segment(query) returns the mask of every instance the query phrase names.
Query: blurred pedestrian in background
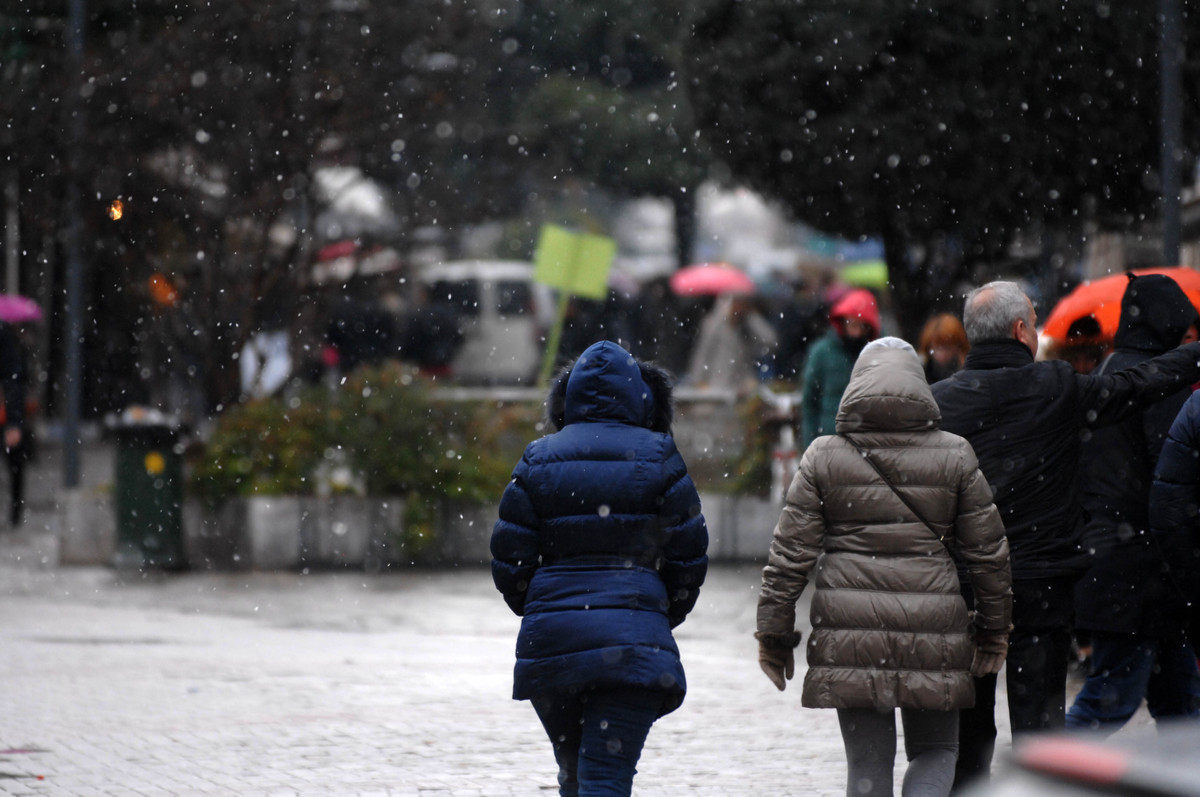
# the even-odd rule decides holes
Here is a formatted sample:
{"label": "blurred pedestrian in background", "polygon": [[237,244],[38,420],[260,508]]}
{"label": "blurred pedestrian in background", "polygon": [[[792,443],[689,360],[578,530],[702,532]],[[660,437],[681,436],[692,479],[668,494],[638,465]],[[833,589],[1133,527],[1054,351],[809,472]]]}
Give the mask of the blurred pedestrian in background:
{"label": "blurred pedestrian in background", "polygon": [[[1082,515],[1077,477],[1082,439],[1088,430],[1114,424],[1200,377],[1200,344],[1189,344],[1128,369],[1100,375],[1080,375],[1063,360],[1034,361],[1038,343],[1034,305],[1016,283],[999,281],[975,289],[966,298],[963,319],[971,349],[962,370],[931,387],[942,413],[942,427],[969,440],[1004,521],[1010,550],[1013,584],[1013,622],[1006,674],[1011,729],[1014,734],[1064,728],[1066,681],[1072,638],[1075,583],[1089,563],[1082,542]],[[989,774],[996,736],[994,715],[996,675],[976,679],[976,704],[962,713],[955,789]],[[963,590],[971,603],[971,585],[964,579]]]}
{"label": "blurred pedestrian in background", "polygon": [[360,301],[347,297],[335,307],[326,330],[326,338],[336,351],[336,368],[341,375],[350,374],[362,364],[376,365],[383,361],[400,357],[400,340],[396,317],[378,301]]}
{"label": "blurred pedestrian in background", "polygon": [[[947,795],[951,788],[958,745],[958,710],[974,703],[972,675],[998,672],[1004,662],[1011,607],[1008,550],[1003,528],[987,484],[965,439],[938,429],[940,415],[913,347],[897,338],[886,337],[866,345],[856,363],[837,416],[837,435],[822,437],[806,450],[775,530],[756,613],[761,667],[780,691],[794,672],[794,649],[801,637],[795,629],[795,604],[811,578],[815,589],[811,604],[812,633],[807,648],[808,666],[801,699],[804,707],[837,709],[848,761],[847,795],[892,795],[896,747],[895,709],[900,709],[908,761],[902,795]],[[973,621],[960,591],[955,558],[962,564],[977,596]]]}
{"label": "blurred pedestrian in background", "polygon": [[416,365],[424,375],[437,379],[452,376],[452,362],[465,340],[460,313],[453,304],[440,295],[433,295],[428,286],[417,281],[415,292],[416,297],[404,323],[398,348],[400,356],[405,360]]}
{"label": "blurred pedestrian in background", "polygon": [[643,745],[654,720],[680,706],[686,691],[684,673],[671,629],[682,623],[695,604],[707,570],[707,532],[698,494],[670,434],[673,409],[669,374],[654,366],[637,361],[619,345],[605,341],[590,346],[556,381],[547,400],[547,414],[557,432],[529,443],[503,496],[491,540],[493,581],[512,610],[523,618],[516,648],[514,699],[531,700],[551,742],[559,769],[560,795],[629,795]]}
{"label": "blurred pedestrian in background", "polygon": [[610,290],[604,300],[597,300],[574,296],[569,299],[559,342],[557,365],[562,366],[574,361],[582,352],[596,340],[610,340],[630,350],[634,346],[631,301],[615,290]]}
{"label": "blurred pedestrian in background", "polygon": [[[295,295],[295,286],[280,275],[274,275],[253,286],[258,291],[256,324],[237,355],[241,396],[253,399],[265,398],[278,394],[288,382],[296,365],[291,331],[299,303]],[[152,278],[151,290],[161,306],[174,306],[178,301],[178,288],[160,274],[156,280]],[[191,338],[195,327],[186,323],[182,313],[166,316],[179,325],[181,334],[170,336],[180,340]],[[176,355],[169,355],[164,358],[172,362],[183,359]]]}
{"label": "blurred pedestrian in background", "polygon": [[779,341],[772,376],[780,380],[794,381],[801,377],[807,353],[811,345],[819,339],[828,325],[829,306],[821,300],[819,291],[822,286],[814,286],[802,277],[797,277],[789,282],[792,291],[771,319],[777,330]]}
{"label": "blurred pedestrian in background", "polygon": [[[1080,474],[1082,504],[1087,518],[1083,533],[1092,564],[1076,586],[1076,631],[1085,634],[1090,647],[1090,670],[1066,717],[1067,728],[1097,728],[1109,734],[1123,726],[1146,699],[1149,711],[1156,720],[1200,715],[1200,677],[1195,654],[1185,635],[1185,618],[1178,599],[1163,576],[1167,563],[1149,533],[1149,498],[1155,467],[1166,436],[1191,391],[1185,387],[1114,425],[1093,430],[1083,441]],[[1113,341],[1114,350],[1092,374],[1110,373],[1138,364],[1196,338],[1199,315],[1185,293],[1170,277],[1156,274],[1131,276],[1122,299],[1119,325]]]}
{"label": "blurred pedestrian in background", "polygon": [[924,324],[917,349],[921,358],[928,383],[932,384],[951,375],[962,368],[969,348],[966,333],[961,321],[954,314],[942,313],[933,316]]}
{"label": "blurred pedestrian in background", "polygon": [[679,377],[686,373],[693,344],[695,331],[702,319],[705,308],[695,299],[678,297],[671,289],[668,277],[658,277],[645,282],[637,298],[631,320],[636,340],[633,352],[639,359],[652,362]]}
{"label": "blurred pedestrian in background", "polygon": [[5,455],[8,467],[10,499],[9,523],[11,527],[19,526],[23,521],[25,502],[25,469],[33,454],[33,439],[27,416],[27,352],[21,340],[18,328],[8,322],[0,321],[0,384],[3,390],[3,419]]}
{"label": "blurred pedestrian in background", "polygon": [[801,425],[802,445],[805,449],[819,436],[835,433],[835,421],[842,395],[848,383],[855,360],[868,342],[877,337],[880,331],[880,315],[875,297],[867,289],[853,289],[834,303],[829,315],[830,330],[809,348],[802,375]]}
{"label": "blurred pedestrian in background", "polygon": [[701,324],[698,340],[692,353],[687,376],[689,384],[699,387],[733,391],[741,395],[748,393],[766,374],[766,369],[778,342],[777,333],[758,310],[752,295],[726,294],[717,299],[712,309]]}
{"label": "blurred pedestrian in background", "polygon": [[1080,318],[1071,323],[1067,331],[1066,340],[1052,351],[1052,356],[1070,363],[1076,372],[1083,374],[1090,374],[1109,353],[1110,345],[1103,337],[1099,322],[1091,315]]}

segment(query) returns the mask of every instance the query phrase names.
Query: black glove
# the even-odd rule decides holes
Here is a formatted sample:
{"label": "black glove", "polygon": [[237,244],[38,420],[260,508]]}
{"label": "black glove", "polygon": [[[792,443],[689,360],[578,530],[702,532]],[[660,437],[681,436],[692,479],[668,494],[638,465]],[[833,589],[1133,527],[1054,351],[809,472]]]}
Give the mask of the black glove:
{"label": "black glove", "polygon": [[1008,648],[1008,631],[976,629],[974,640],[976,648],[970,670],[972,676],[977,678],[992,674],[998,673],[1005,661]]}
{"label": "black glove", "polygon": [[761,668],[779,691],[785,691],[787,681],[793,678],[795,669],[794,658],[794,650],[801,640],[800,632],[794,631],[789,633],[757,632],[755,635],[759,642],[759,663]]}

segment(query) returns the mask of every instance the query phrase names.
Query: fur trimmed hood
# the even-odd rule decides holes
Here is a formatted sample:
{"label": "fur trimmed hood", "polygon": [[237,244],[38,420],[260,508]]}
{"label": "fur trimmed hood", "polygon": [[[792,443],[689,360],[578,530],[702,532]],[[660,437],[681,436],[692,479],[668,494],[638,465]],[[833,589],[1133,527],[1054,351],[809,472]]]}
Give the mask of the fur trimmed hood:
{"label": "fur trimmed hood", "polygon": [[553,383],[546,401],[547,417],[557,432],[572,422],[604,420],[613,420],[647,428],[655,432],[670,434],[673,417],[673,380],[669,372],[651,363],[639,361],[619,345],[609,341],[601,341],[586,349],[575,362],[560,371]]}

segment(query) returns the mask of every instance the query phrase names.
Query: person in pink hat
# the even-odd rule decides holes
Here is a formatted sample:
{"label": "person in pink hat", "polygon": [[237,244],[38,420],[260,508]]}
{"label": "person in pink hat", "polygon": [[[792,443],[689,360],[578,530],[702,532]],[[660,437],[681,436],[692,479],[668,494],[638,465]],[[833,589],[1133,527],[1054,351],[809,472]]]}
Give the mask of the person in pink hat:
{"label": "person in pink hat", "polygon": [[802,372],[801,429],[804,449],[819,436],[834,433],[837,410],[857,357],[867,343],[876,338],[880,332],[880,315],[875,297],[869,290],[859,288],[849,291],[834,304],[830,312],[830,330],[809,349]]}

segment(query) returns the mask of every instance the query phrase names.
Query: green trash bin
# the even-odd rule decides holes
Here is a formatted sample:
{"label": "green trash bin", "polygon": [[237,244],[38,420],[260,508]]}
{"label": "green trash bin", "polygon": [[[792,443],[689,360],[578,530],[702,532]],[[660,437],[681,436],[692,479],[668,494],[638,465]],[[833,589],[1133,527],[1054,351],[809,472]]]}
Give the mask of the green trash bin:
{"label": "green trash bin", "polygon": [[157,416],[129,415],[128,411],[111,427],[116,440],[115,502],[117,535],[117,547],[114,564],[119,567],[175,569],[184,569],[187,565],[184,547],[182,515],[183,493],[182,428]]}

